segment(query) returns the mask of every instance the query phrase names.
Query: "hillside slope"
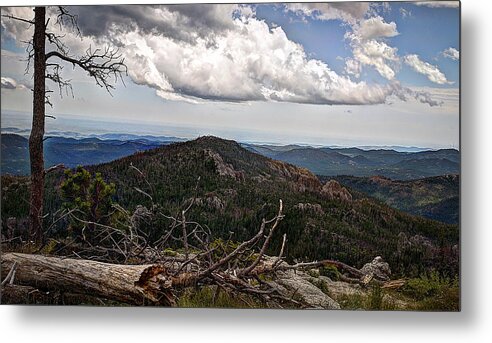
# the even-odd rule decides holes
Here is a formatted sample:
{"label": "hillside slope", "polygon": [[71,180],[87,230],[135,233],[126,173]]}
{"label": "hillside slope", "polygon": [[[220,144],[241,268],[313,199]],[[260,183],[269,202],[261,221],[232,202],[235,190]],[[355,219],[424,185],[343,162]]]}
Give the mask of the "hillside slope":
{"label": "hillside slope", "polygon": [[399,181],[377,176],[367,178],[348,176],[340,176],[335,178],[341,183],[353,189],[383,201],[390,206],[402,210],[411,214],[417,215],[451,224],[458,224],[459,220],[459,198],[460,180],[459,175],[444,175],[439,176],[407,181]]}

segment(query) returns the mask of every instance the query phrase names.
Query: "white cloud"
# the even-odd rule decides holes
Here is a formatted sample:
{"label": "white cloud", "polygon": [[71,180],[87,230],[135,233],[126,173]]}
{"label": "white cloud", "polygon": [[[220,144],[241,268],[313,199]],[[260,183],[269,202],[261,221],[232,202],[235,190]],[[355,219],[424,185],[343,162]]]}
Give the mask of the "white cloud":
{"label": "white cloud", "polygon": [[14,79],[7,77],[3,77],[2,75],[1,80],[1,88],[8,89],[16,89],[17,87],[17,83]]}
{"label": "white cloud", "polygon": [[392,47],[387,43],[387,39],[399,35],[395,22],[386,23],[382,17],[377,14],[380,12],[390,12],[391,8],[390,4],[385,2],[380,3],[358,2],[339,2],[335,3],[306,3],[285,4],[286,11],[293,12],[304,19],[308,17],[318,20],[329,20],[338,19],[344,21],[350,30],[345,34],[345,38],[348,39],[352,48],[353,58],[346,59],[345,73],[359,77],[363,66],[373,66],[379,74],[388,80],[394,80],[396,72],[395,71],[399,64],[399,58],[397,52],[397,48]]}
{"label": "white cloud", "polygon": [[127,58],[130,75],[137,84],[145,84],[157,90],[157,94],[165,98],[175,99],[176,93],[186,98],[230,101],[244,101],[267,100],[322,104],[362,104],[383,103],[387,96],[395,92],[395,86],[371,85],[362,82],[356,83],[345,77],[337,74],[321,61],[308,58],[302,46],[289,40],[281,27],[269,28],[265,22],[251,18],[243,18],[234,19],[234,28],[220,35],[214,37],[215,44],[209,47],[207,39],[198,39],[193,43],[174,40],[168,37],[134,31],[118,38],[125,47],[124,53]]}
{"label": "white cloud", "polygon": [[452,47],[448,47],[450,48],[444,50],[442,53],[443,56],[447,58],[449,58],[453,60],[459,60],[460,58],[460,52],[456,49]]}
{"label": "white cloud", "polygon": [[[369,84],[365,82],[354,82],[349,77],[338,74],[322,61],[309,58],[301,45],[289,40],[281,27],[269,27],[267,23],[254,17],[254,10],[248,7],[229,6],[199,7],[170,5],[153,7],[138,6],[112,7],[97,12],[97,20],[107,24],[98,31],[90,30],[91,21],[84,15],[85,21],[80,23],[82,32],[86,34],[82,40],[70,32],[63,32],[74,56],[83,52],[87,46],[119,46],[127,64],[130,77],[134,83],[154,88],[158,96],[170,100],[183,100],[194,102],[213,100],[231,102],[258,101],[275,101],[318,104],[376,104],[385,103],[388,97],[396,95],[402,100],[407,93],[397,81],[389,84]],[[358,18],[351,40],[354,51],[354,58],[346,63],[346,73],[359,77],[362,65],[371,65],[388,80],[394,80],[395,73],[393,69],[398,63],[397,49],[380,40],[397,34],[395,23],[386,24],[379,16],[366,22],[360,20],[367,11],[368,3],[358,3],[354,6],[345,4],[313,4],[318,5],[329,5],[323,13],[317,12],[316,16],[327,18],[330,13],[343,13],[348,18]],[[170,25],[175,25],[174,30],[165,30]],[[87,8],[78,6],[74,11]],[[142,22],[143,17],[151,19]],[[11,34],[22,34],[16,31]]]}
{"label": "white cloud", "polygon": [[1,79],[1,88],[4,89],[21,89],[23,90],[28,88],[27,86],[22,83],[21,83],[10,77],[6,77],[2,76]]}
{"label": "white cloud", "polygon": [[[429,94],[437,101],[442,102],[447,105],[456,107],[458,109],[460,96],[459,92],[459,88],[444,88],[422,87],[418,88],[416,87],[411,89],[416,92],[424,92]],[[457,111],[454,112],[457,113]]]}
{"label": "white cloud", "polygon": [[[377,12],[369,2],[344,2],[339,3],[294,3],[285,5],[286,10],[295,13],[303,18],[308,17],[319,20],[329,20],[338,19],[348,23],[352,31],[346,33],[345,38],[349,39],[353,52],[353,58],[347,59],[346,64],[345,71],[349,74],[359,77],[363,65],[374,67],[380,75],[389,80],[393,80],[395,76],[395,68],[397,67],[399,60],[397,53],[397,48],[390,47],[386,42],[381,40],[393,37],[399,34],[395,22],[386,23],[382,17],[373,14]],[[383,4],[383,11],[389,11],[390,7]],[[373,15],[371,18],[364,19],[367,15]]]}
{"label": "white cloud", "polygon": [[448,81],[446,77],[438,68],[438,67],[421,60],[418,55],[414,54],[406,55],[404,58],[405,63],[410,66],[413,70],[426,76],[431,81],[438,84],[453,84],[453,82]]}
{"label": "white cloud", "polygon": [[340,20],[351,23],[354,23],[364,17],[370,8],[370,3],[366,2],[334,2],[330,3],[288,3],[284,5],[286,10],[294,13],[302,18],[309,17],[320,20]]}
{"label": "white cloud", "polygon": [[397,54],[398,49],[390,46],[384,42],[375,40],[365,41],[361,42],[357,39],[352,40],[353,58],[363,65],[373,66],[379,74],[388,80],[393,80],[395,77],[395,73],[394,69],[399,62],[399,58]]}
{"label": "white cloud", "polygon": [[393,37],[399,34],[397,30],[395,22],[387,23],[380,16],[376,16],[362,21],[356,31],[363,40],[369,40],[378,38],[382,38]]}
{"label": "white cloud", "polygon": [[360,62],[354,59],[350,58],[348,58],[345,62],[345,70],[348,74],[353,75],[357,78],[361,77],[360,76],[361,70],[361,66]]}
{"label": "white cloud", "polygon": [[412,2],[412,4],[414,4],[418,6],[423,6],[433,8],[459,8],[459,1],[425,1],[419,2],[421,1],[417,2]]}
{"label": "white cloud", "polygon": [[[394,80],[396,73],[395,71],[399,64],[398,49],[389,45],[386,40],[399,34],[395,22],[387,23],[379,16],[369,18],[361,20],[351,25],[352,31],[345,34],[345,38],[349,40],[353,55],[353,60],[358,62],[359,66],[372,66],[382,76],[388,80]],[[349,72],[354,70],[355,65],[351,60],[350,64],[346,68],[346,72],[356,75],[358,74]]]}
{"label": "white cloud", "polygon": [[402,7],[400,7],[399,11],[401,16],[403,19],[410,18],[412,17],[412,13],[411,11],[406,9]]}
{"label": "white cloud", "polygon": [[3,29],[7,37],[14,38],[19,41],[24,41],[26,42],[32,39],[33,32],[33,26],[27,23],[20,21],[4,17],[4,15],[10,15],[28,20],[34,19],[34,13],[32,7],[1,7],[0,13],[2,15],[0,20],[2,29]]}

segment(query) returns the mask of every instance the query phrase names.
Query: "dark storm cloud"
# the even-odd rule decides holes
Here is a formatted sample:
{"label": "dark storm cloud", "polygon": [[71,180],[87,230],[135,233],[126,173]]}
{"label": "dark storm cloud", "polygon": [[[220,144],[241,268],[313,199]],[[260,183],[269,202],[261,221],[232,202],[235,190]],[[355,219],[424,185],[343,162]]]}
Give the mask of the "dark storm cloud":
{"label": "dark storm cloud", "polygon": [[233,5],[211,5],[191,4],[189,5],[129,5],[107,6],[73,6],[69,7],[70,12],[78,16],[78,24],[82,35],[98,37],[109,35],[111,28],[121,32],[133,31],[138,28],[143,33],[158,34],[178,40],[191,41],[198,36],[202,37],[232,28],[231,18]]}

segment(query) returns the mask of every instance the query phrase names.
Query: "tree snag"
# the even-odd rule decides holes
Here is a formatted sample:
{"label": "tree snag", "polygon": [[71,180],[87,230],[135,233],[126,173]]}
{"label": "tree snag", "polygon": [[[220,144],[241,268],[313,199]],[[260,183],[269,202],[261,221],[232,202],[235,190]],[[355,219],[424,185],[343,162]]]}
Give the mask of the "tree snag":
{"label": "tree snag", "polygon": [[33,114],[32,127],[29,139],[29,148],[31,171],[31,189],[30,200],[29,223],[29,230],[31,239],[37,243],[42,243],[43,236],[42,231],[42,218],[44,194],[44,169],[43,142],[45,127],[45,72],[46,68],[45,49],[45,23],[46,11],[45,7],[36,7],[35,10],[33,45],[34,53],[34,82],[33,105]]}
{"label": "tree snag", "polygon": [[[79,68],[87,72],[89,76],[93,78],[98,86],[105,88],[110,94],[118,78],[123,81],[122,74],[126,74],[127,70],[124,60],[117,49],[105,48],[105,50],[88,48],[82,56],[71,56],[69,47],[62,41],[64,36],[48,30],[48,25],[52,17],[56,18],[56,24],[60,29],[65,28],[80,36],[80,31],[77,24],[77,17],[61,6],[48,8],[55,11],[48,11],[48,20],[46,20],[46,7],[35,7],[33,20],[18,17],[8,14],[2,17],[22,22],[34,27],[34,34],[32,40],[27,43],[27,62],[26,73],[30,72],[30,64],[34,61],[33,117],[31,131],[29,139],[29,147],[31,178],[31,185],[29,219],[29,227],[30,239],[39,245],[43,243],[44,238],[43,225],[44,183],[45,177],[43,147],[46,117],[55,118],[45,113],[45,104],[52,106],[48,94],[54,91],[46,88],[46,80],[52,81],[59,89],[61,97],[63,89],[73,94],[70,81],[62,78],[63,62]],[[55,58],[60,62],[46,62]],[[47,47],[51,48],[49,52],[45,52]]]}

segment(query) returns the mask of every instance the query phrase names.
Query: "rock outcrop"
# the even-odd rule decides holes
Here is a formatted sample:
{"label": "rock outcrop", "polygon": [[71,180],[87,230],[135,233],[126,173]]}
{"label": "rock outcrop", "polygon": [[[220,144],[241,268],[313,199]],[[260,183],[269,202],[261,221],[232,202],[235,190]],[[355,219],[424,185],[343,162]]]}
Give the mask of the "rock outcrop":
{"label": "rock outcrop", "polygon": [[204,149],[205,153],[210,157],[211,157],[215,164],[218,174],[222,176],[228,176],[233,178],[237,180],[238,181],[244,181],[245,176],[243,171],[236,171],[232,165],[224,161],[219,153],[217,153],[209,149]]}
{"label": "rock outcrop", "polygon": [[297,167],[281,161],[273,160],[268,161],[268,165],[271,169],[275,171],[283,178],[290,181],[294,189],[301,192],[309,191],[318,192],[321,188],[321,184],[318,178],[308,170],[304,168]]}
{"label": "rock outcrop", "polygon": [[381,256],[376,256],[371,263],[367,263],[361,268],[361,272],[365,275],[374,277],[374,278],[382,281],[386,281],[390,280],[391,270],[388,263],[383,260]]}
{"label": "rock outcrop", "polygon": [[328,295],[324,293],[312,283],[308,281],[309,277],[305,272],[294,272],[292,269],[287,271],[279,272],[278,277],[274,282],[279,289],[285,294],[289,296],[299,297],[312,308],[317,309],[340,309],[340,305]]}
{"label": "rock outcrop", "polygon": [[352,196],[348,190],[344,187],[340,185],[340,183],[334,180],[327,181],[321,190],[321,194],[331,200],[339,200],[348,202],[352,202]]}
{"label": "rock outcrop", "polygon": [[317,214],[322,215],[325,213],[320,204],[302,203],[298,203],[298,204],[294,206],[294,208],[304,212],[311,212]]}
{"label": "rock outcrop", "polygon": [[221,211],[223,210],[225,206],[224,203],[218,196],[214,195],[208,195],[210,196],[203,197],[199,197],[195,199],[195,204],[198,206],[204,206],[215,209]]}
{"label": "rock outcrop", "polygon": [[398,236],[398,242],[397,249],[399,254],[403,254],[407,251],[412,250],[417,250],[424,254],[422,256],[430,257],[436,254],[437,250],[431,241],[427,238],[421,235],[416,235],[408,237],[404,232],[400,232]]}
{"label": "rock outcrop", "polygon": [[324,282],[325,282],[331,294],[335,299],[344,296],[362,295],[366,295],[367,290],[363,289],[359,284],[353,284],[345,282],[339,281],[332,281],[329,277],[323,276],[319,276],[319,279]]}

